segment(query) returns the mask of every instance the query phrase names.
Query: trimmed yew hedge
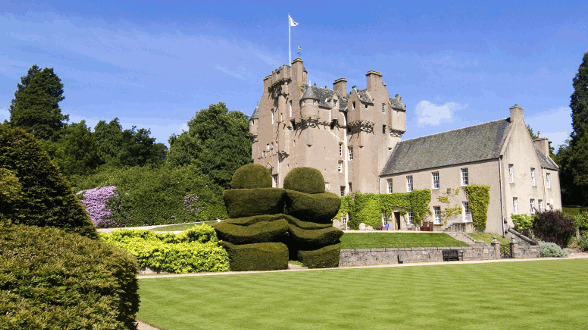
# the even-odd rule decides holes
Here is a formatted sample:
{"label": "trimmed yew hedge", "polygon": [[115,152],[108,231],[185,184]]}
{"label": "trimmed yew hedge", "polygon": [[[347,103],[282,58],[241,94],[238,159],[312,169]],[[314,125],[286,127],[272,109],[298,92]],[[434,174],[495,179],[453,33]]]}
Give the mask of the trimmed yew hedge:
{"label": "trimmed yew hedge", "polygon": [[272,188],[272,179],[271,174],[268,169],[261,165],[257,164],[248,164],[243,166],[242,166],[233,174],[231,184],[231,189],[244,189],[267,188]]}
{"label": "trimmed yew hedge", "polygon": [[284,180],[284,189],[294,190],[297,191],[312,194],[325,192],[325,183],[324,178],[320,171],[316,169],[308,167],[298,167],[291,170],[286,176]]}
{"label": "trimmed yew hedge", "polygon": [[340,256],[340,243],[330,245],[314,250],[299,250],[296,258],[306,266],[310,268],[325,268],[338,267]]}
{"label": "trimmed yew hedge", "polygon": [[277,242],[272,242],[236,245],[226,241],[221,241],[221,243],[225,249],[229,252],[231,271],[267,270],[272,270],[287,269],[288,267],[289,253],[288,248],[285,244]]}
{"label": "trimmed yew hedge", "polygon": [[[236,218],[229,218],[222,222],[237,225],[245,226],[254,224],[260,222],[265,222],[277,220],[285,218],[284,214],[279,213],[277,214],[268,214]],[[216,224],[214,227],[216,228]]]}
{"label": "trimmed yew hedge", "polygon": [[259,222],[251,225],[245,226],[231,224],[224,221],[215,225],[215,228],[220,239],[228,241],[237,244],[256,243],[278,241],[282,240],[287,233],[289,224],[287,220],[283,219],[267,222]]}
{"label": "trimmed yew hedge", "polygon": [[284,201],[283,197],[284,193],[284,189],[272,188],[259,188],[255,189],[241,189],[225,190],[223,193],[223,197],[228,214],[230,218],[247,217],[257,215],[283,213],[284,205]]}
{"label": "trimmed yew hedge", "polygon": [[74,194],[67,180],[60,172],[57,166],[43,149],[40,142],[32,135],[19,128],[14,128],[4,124],[0,124],[0,168],[5,168],[18,178],[21,190],[18,199],[14,201],[10,217],[13,223],[37,226],[47,226],[61,228],[66,231],[80,234],[92,238],[97,238],[97,232],[82,204]]}
{"label": "trimmed yew hedge", "polygon": [[304,229],[299,228],[293,225],[290,225],[289,232],[299,248],[304,249],[303,247],[317,247],[329,245],[339,242],[339,240],[343,234],[343,232],[337,228],[333,227],[312,230]]}
{"label": "trimmed yew hedge", "polygon": [[139,307],[138,285],[136,277],[138,266],[134,258],[123,251],[102,242],[54,228],[18,225],[0,227],[0,329],[62,329],[95,328],[108,329],[135,328],[134,319]]}
{"label": "trimmed yew hedge", "polygon": [[332,193],[327,192],[311,194],[290,190],[286,190],[286,213],[304,221],[307,221],[321,223],[330,223],[333,218],[337,213],[340,207],[341,201],[340,197]]}

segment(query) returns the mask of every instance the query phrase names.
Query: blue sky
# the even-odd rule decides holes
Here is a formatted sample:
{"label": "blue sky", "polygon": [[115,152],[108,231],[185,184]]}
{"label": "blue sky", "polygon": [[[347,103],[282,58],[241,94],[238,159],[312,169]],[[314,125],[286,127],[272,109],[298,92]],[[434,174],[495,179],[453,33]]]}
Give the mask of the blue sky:
{"label": "blue sky", "polygon": [[300,25],[292,28],[292,58],[298,57],[294,50],[300,46],[310,82],[331,88],[335,78],[346,77],[349,87],[366,88],[365,74],[369,69],[381,72],[391,95],[400,94],[407,107],[407,139],[508,117],[510,105],[523,106],[526,122],[558,145],[568,138],[571,128],[569,104],[573,78],[588,47],[588,2],[584,1],[325,1],[254,1],[22,1],[0,0],[0,121],[9,118],[9,106],[17,84],[30,66],[52,67],[63,82],[65,99],[60,104],[63,113],[70,115],[70,122],[85,120],[93,127],[99,119],[109,121],[117,116],[125,129],[133,126],[149,128],[158,141],[166,143],[170,134],[179,134],[196,112],[222,100],[231,109],[250,115],[261,97],[264,77],[274,69],[288,62],[288,12]]}

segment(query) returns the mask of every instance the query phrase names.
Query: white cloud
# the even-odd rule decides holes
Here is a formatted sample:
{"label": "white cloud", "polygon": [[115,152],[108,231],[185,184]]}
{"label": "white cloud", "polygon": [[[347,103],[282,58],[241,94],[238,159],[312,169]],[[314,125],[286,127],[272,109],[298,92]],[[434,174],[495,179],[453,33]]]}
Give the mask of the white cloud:
{"label": "white cloud", "polygon": [[569,138],[571,131],[571,109],[564,106],[535,113],[526,117],[525,121],[533,130],[536,135],[539,131],[542,137],[546,137],[552,142],[552,146],[557,150],[559,146],[563,144]]}
{"label": "white cloud", "polygon": [[438,105],[426,100],[422,100],[416,105],[417,123],[420,126],[425,126],[427,125],[436,126],[444,122],[450,122],[454,120],[455,111],[465,108],[465,106],[455,102],[448,102],[442,105]]}

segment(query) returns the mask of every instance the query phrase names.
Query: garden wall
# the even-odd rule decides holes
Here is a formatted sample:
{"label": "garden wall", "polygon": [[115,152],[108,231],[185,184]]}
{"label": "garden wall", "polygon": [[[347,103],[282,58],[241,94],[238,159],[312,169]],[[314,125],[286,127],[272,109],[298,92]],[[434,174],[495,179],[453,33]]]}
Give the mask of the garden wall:
{"label": "garden wall", "polygon": [[[497,259],[494,253],[494,248],[490,245],[485,243],[477,242],[468,247],[451,247],[417,248],[390,248],[368,249],[347,249],[341,250],[340,261],[340,266],[359,266],[385,264],[399,264],[399,257],[405,263],[439,262],[443,261],[442,251],[446,249],[454,249],[462,252],[464,261]],[[538,246],[532,246],[517,244],[515,250],[515,258],[535,258],[539,257],[539,250]]]}

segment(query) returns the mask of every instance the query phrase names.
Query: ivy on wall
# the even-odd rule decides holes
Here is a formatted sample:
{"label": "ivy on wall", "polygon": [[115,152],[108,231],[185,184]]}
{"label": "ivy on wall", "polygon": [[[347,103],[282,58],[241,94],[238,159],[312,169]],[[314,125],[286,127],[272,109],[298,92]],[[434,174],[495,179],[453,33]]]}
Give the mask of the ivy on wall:
{"label": "ivy on wall", "polygon": [[470,209],[472,214],[473,222],[475,228],[482,231],[486,229],[486,224],[488,207],[490,199],[490,193],[489,195],[490,186],[473,185],[469,185],[465,187],[466,196],[468,200]]}
{"label": "ivy on wall", "polygon": [[382,222],[382,213],[384,212],[388,215],[392,214],[395,209],[399,209],[400,215],[405,216],[408,210],[412,211],[415,225],[420,225],[423,219],[430,214],[429,205],[431,198],[431,193],[429,189],[423,190],[415,190],[409,193],[377,194],[369,193],[363,194],[359,193],[342,197],[341,207],[336,218],[340,220],[349,214],[349,219],[348,226],[353,229],[357,229],[360,223],[364,223],[369,226],[375,227]]}

